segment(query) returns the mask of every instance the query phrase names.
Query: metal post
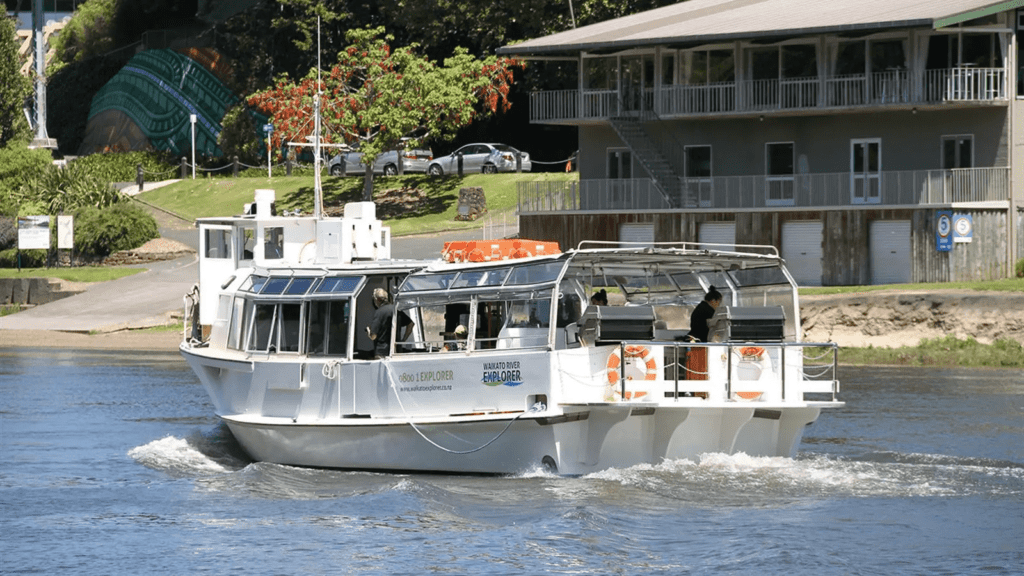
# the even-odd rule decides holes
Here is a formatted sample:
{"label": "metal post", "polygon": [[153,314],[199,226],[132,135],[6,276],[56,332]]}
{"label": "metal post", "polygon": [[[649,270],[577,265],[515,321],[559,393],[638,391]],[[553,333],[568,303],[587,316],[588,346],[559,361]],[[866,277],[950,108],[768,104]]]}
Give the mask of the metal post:
{"label": "metal post", "polygon": [[190,114],[191,134],[191,143],[192,173],[191,177],[194,181],[195,178],[196,163],[195,158],[195,125],[197,118],[196,114]]}
{"label": "metal post", "polygon": [[460,153],[457,156],[457,173],[460,178],[464,176],[464,172],[463,168],[464,164],[463,155],[464,154]]}
{"label": "metal post", "polygon": [[180,176],[182,180],[187,178],[187,159],[182,156],[180,166]]}
{"label": "metal post", "polygon": [[233,155],[233,177],[236,178],[238,177],[239,167],[239,160],[237,155]]}
{"label": "metal post", "polygon": [[727,353],[726,357],[727,367],[726,398],[728,401],[731,397],[732,369],[732,345],[728,343],[727,348]]}
{"label": "metal post", "polygon": [[624,342],[620,342],[620,358],[621,360],[619,368],[620,372],[620,377],[621,397],[622,401],[626,401],[626,392],[625,369],[626,359]]}
{"label": "metal post", "polygon": [[139,192],[142,192],[144,187],[144,175],[142,163],[138,163],[136,167],[136,183]]}
{"label": "metal post", "polygon": [[785,356],[787,346],[783,343],[780,348],[781,368],[781,399],[785,402],[786,392],[785,394],[786,384],[786,360]]}
{"label": "metal post", "polygon": [[517,152],[516,155],[516,173],[521,173],[522,171],[522,156],[521,152]]}
{"label": "metal post", "polygon": [[675,401],[677,402],[679,397],[679,373],[680,369],[679,358],[679,345],[677,344],[673,346],[674,356],[674,375],[675,377],[674,394]]}

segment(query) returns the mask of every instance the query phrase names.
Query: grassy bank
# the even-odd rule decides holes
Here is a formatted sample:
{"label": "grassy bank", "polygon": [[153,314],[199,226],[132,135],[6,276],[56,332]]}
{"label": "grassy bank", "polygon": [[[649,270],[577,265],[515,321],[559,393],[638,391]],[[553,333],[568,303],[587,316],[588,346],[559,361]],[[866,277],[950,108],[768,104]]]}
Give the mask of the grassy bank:
{"label": "grassy bank", "polygon": [[953,336],[923,340],[917,347],[879,348],[871,347],[861,348],[845,347],[840,350],[839,357],[840,363],[846,365],[885,365],[908,366],[1024,368],[1024,347],[1018,342],[1008,339],[998,340],[990,345],[981,344],[972,338],[961,340]]}
{"label": "grassy bank", "polygon": [[54,278],[72,282],[104,282],[144,272],[145,268],[113,267],[88,266],[86,267],[56,268],[22,268],[19,272],[18,268],[0,268],[0,278]]}
{"label": "grassy bank", "polygon": [[[483,187],[486,197],[488,210],[492,215],[512,212],[517,205],[517,182],[568,181],[579,179],[577,173],[502,173],[498,174],[478,174],[437,178],[423,175],[376,177],[374,181],[374,199],[378,204],[378,215],[396,236],[481,227],[482,220],[470,222],[456,220],[459,189],[465,187]],[[275,190],[278,211],[300,209],[307,213],[313,212],[313,176],[274,176],[273,178],[259,177],[185,180],[140,194],[142,200],[190,220],[202,217],[235,215],[240,213],[244,204],[253,201],[253,190],[262,188]],[[362,199],[363,178],[359,177],[327,177],[322,180],[325,207],[338,206]],[[406,193],[414,190],[420,193],[416,195]]]}

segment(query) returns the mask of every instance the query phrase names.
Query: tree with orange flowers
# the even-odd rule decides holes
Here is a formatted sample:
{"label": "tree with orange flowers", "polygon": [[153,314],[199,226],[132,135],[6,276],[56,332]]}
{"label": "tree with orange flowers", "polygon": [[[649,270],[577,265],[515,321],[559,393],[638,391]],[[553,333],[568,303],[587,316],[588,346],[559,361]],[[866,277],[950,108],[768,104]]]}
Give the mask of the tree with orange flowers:
{"label": "tree with orange flowers", "polygon": [[348,45],[338,56],[337,62],[319,76],[315,69],[298,82],[281,79],[273,88],[248,97],[249,105],[272,117],[275,129],[271,136],[272,148],[280,151],[283,141],[304,141],[314,133],[314,97],[319,90],[321,97],[321,142],[347,144],[362,151],[365,170],[364,200],[370,200],[372,193],[372,165],[379,154],[403,144],[409,148],[417,146],[425,139],[446,140],[454,136],[458,129],[477,119],[510,108],[508,97],[514,68],[524,66],[520,61],[490,57],[479,61],[460,48],[440,65],[416,53],[416,46],[392,48],[383,28],[351,30],[346,34]]}

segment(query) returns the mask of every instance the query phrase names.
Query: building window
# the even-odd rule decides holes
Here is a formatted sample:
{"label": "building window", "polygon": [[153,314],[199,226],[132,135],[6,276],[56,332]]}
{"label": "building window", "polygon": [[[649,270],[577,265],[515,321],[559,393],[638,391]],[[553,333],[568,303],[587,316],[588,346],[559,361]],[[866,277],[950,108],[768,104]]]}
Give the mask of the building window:
{"label": "building window", "polygon": [[851,202],[857,204],[880,202],[881,182],[881,139],[875,138],[851,140]]}
{"label": "building window", "polygon": [[766,205],[792,205],[794,201],[794,174],[795,160],[794,145],[792,142],[766,144]]}
{"label": "building window", "polygon": [[942,157],[942,169],[971,168],[974,166],[973,157],[973,135],[957,135],[955,136],[946,136],[942,137],[941,149]]}
{"label": "building window", "polygon": [[684,147],[685,175],[684,185],[688,203],[695,201],[702,207],[710,207],[712,203],[712,146],[702,145],[700,146],[688,146]]}
{"label": "building window", "polygon": [[608,167],[607,171],[609,179],[632,179],[631,169],[632,165],[631,154],[629,150],[619,149],[613,149],[608,151]]}

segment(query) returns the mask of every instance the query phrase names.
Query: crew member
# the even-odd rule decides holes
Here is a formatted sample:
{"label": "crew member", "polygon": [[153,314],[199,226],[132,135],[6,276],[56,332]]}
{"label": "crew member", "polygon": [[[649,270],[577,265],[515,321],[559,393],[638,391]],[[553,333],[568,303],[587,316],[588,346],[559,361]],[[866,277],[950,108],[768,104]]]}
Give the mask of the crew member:
{"label": "crew member", "polygon": [[[373,293],[373,302],[376,309],[370,325],[366,329],[368,335],[375,343],[375,353],[377,357],[384,357],[390,355],[390,345],[392,325],[392,318],[395,313],[395,307],[393,303],[389,303],[388,293],[383,288],[376,288]],[[398,319],[399,341],[405,340],[412,332],[414,324],[410,318],[404,312],[400,312]]]}
{"label": "crew member", "polygon": [[690,332],[686,335],[695,341],[704,342],[708,340],[709,327],[708,322],[713,316],[717,308],[721,303],[723,296],[714,286],[710,286],[702,302],[699,303],[691,315],[690,326]]}

